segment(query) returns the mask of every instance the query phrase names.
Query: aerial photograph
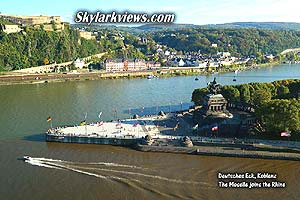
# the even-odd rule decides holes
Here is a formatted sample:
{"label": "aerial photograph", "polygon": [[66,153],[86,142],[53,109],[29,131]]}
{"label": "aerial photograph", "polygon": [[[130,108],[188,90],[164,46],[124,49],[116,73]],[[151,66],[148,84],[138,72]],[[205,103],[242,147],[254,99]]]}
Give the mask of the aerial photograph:
{"label": "aerial photograph", "polygon": [[103,0],[69,1],[47,0],[43,1],[29,0],[25,1],[11,0],[0,5],[0,199],[7,200],[124,200],[184,199],[188,200],[299,200],[300,156],[300,4],[297,0],[215,0],[169,1]]}

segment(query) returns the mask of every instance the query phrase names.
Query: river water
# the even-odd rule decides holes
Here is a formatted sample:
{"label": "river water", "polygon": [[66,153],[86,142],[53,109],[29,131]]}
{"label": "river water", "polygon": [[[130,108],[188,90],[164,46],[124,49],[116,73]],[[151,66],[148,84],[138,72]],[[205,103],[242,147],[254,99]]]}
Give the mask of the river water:
{"label": "river water", "polygon": [[[250,82],[269,82],[275,80],[294,78],[300,78],[300,65],[282,65],[280,66],[257,69],[238,73],[236,82],[232,81],[234,74],[230,73],[205,76],[198,76],[199,81],[195,81],[195,76],[163,78],[149,80],[145,79],[136,79],[128,80],[124,79],[25,85],[0,86],[0,199],[132,199],[271,199],[300,199],[300,192],[297,185],[300,177],[300,163],[295,161],[279,161],[269,160],[195,156],[189,155],[140,152],[120,147],[92,145],[45,143],[43,134],[50,125],[46,120],[48,116],[52,117],[53,126],[57,126],[78,124],[82,120],[87,112],[87,121],[97,121],[100,110],[102,114],[102,120],[109,120],[128,117],[135,113],[140,115],[155,113],[160,110],[167,112],[187,108],[191,105],[191,93],[196,88],[203,87],[215,77],[220,84],[238,84]],[[287,187],[279,189],[230,189],[218,188],[217,172],[266,172],[278,174],[278,181],[285,182]],[[19,159],[24,155],[29,155],[35,158],[31,163],[26,163]]]}

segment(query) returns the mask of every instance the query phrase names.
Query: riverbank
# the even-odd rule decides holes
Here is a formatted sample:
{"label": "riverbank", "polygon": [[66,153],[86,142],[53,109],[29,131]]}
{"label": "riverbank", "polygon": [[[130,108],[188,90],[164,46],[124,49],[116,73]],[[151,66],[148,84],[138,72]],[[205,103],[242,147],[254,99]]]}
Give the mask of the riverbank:
{"label": "riverbank", "polygon": [[198,67],[165,67],[158,70],[135,71],[133,72],[105,72],[104,70],[89,72],[85,70],[75,73],[55,73],[33,74],[14,72],[9,73],[7,72],[0,74],[0,85],[28,84],[47,83],[55,82],[78,81],[94,80],[109,79],[115,79],[124,78],[128,79],[135,78],[146,78],[149,76],[153,76],[165,78],[169,77],[178,76],[189,76],[206,75],[218,73],[225,73],[239,71],[244,71],[253,69],[261,67],[265,67],[274,66],[280,64],[279,62],[273,62],[264,64],[248,66],[242,65],[224,67],[217,69],[211,69],[207,71],[205,69]]}

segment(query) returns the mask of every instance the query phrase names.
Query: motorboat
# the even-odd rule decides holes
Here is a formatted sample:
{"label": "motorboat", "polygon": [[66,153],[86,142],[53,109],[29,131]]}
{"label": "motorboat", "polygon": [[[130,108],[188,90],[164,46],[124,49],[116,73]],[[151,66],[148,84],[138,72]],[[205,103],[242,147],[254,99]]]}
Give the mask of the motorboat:
{"label": "motorboat", "polygon": [[31,160],[33,159],[29,156],[25,155],[24,157],[23,155],[23,160],[26,161]]}

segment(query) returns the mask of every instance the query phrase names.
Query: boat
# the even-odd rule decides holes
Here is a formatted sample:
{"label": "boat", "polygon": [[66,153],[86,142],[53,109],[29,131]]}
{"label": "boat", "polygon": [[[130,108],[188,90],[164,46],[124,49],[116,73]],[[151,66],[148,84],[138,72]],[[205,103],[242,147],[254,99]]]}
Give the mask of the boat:
{"label": "boat", "polygon": [[233,80],[235,83],[236,79],[236,78],[234,78]]}
{"label": "boat", "polygon": [[32,160],[33,159],[29,156],[25,155],[24,157],[23,155],[23,160],[26,161]]}
{"label": "boat", "polygon": [[199,80],[197,76],[195,79],[195,81],[198,81]]}
{"label": "boat", "polygon": [[147,78],[147,79],[151,80],[152,79],[156,77],[152,75],[148,75]]}

